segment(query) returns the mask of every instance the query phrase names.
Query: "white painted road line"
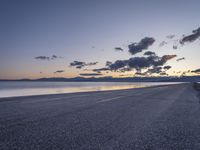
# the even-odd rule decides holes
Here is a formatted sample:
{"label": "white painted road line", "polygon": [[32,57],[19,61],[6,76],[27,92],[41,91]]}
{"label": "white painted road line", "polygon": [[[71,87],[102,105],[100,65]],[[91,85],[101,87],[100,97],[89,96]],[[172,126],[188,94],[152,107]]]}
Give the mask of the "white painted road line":
{"label": "white painted road line", "polygon": [[117,97],[111,98],[100,100],[102,101],[96,102],[99,103],[106,102],[118,99],[125,97],[128,97],[126,96],[119,96]]}

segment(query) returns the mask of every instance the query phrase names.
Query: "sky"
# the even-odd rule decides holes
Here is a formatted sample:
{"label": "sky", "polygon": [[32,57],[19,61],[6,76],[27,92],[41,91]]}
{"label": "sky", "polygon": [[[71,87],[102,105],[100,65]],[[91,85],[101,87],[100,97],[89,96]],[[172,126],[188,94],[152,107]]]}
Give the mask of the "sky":
{"label": "sky", "polygon": [[200,61],[199,57],[200,51],[200,21],[199,17],[200,11],[199,7],[200,5],[200,0],[153,0],[149,1],[145,0],[16,0],[0,0],[0,79],[12,79],[54,77],[103,77],[107,76],[118,77],[151,76],[165,76],[198,75],[200,72]]}

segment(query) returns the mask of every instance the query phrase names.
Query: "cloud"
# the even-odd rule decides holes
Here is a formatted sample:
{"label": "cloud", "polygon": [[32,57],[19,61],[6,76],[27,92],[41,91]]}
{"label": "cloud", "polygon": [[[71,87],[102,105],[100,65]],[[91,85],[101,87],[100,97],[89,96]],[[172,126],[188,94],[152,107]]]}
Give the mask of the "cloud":
{"label": "cloud", "polygon": [[[147,70],[145,74],[148,74],[157,73],[157,74],[162,72],[162,66],[163,66],[170,60],[176,57],[176,55],[164,55],[161,57],[157,56],[155,53],[150,51],[148,55],[145,57],[133,57],[127,60],[118,60],[113,63],[110,62],[105,64],[108,66],[105,68],[95,69],[92,71],[100,73],[102,71],[117,71],[119,72],[132,71],[132,69],[135,69],[136,71],[142,73],[140,72],[144,69],[148,69]],[[165,66],[164,69],[166,70],[170,69],[171,66]],[[138,73],[137,75],[139,75]]]}
{"label": "cloud", "polygon": [[85,64],[87,65],[85,66],[92,66],[97,64],[99,62],[90,62]]}
{"label": "cloud", "polygon": [[77,61],[73,61],[75,62],[71,62],[70,65],[72,67],[77,67],[75,68],[80,69],[85,66],[85,62]]}
{"label": "cloud", "polygon": [[52,55],[51,59],[54,60],[55,59],[59,59],[63,58],[63,57],[55,55]]}
{"label": "cloud", "polygon": [[135,68],[136,70],[140,70],[146,68],[153,67],[162,66],[168,61],[171,59],[173,59],[173,58],[177,56],[175,55],[165,55],[161,57],[154,55],[156,56],[142,57],[138,57],[130,58],[128,61],[128,66],[131,68]]}
{"label": "cloud", "polygon": [[165,55],[161,57],[156,56],[158,57],[156,59],[155,57],[152,61],[153,66],[162,66],[166,64],[167,62],[168,61],[178,56],[176,55]]}
{"label": "cloud", "polygon": [[142,73],[140,72],[136,72],[135,75],[144,76],[148,75],[147,74],[146,72]]}
{"label": "cloud", "polygon": [[154,67],[150,69],[147,69],[149,70],[145,73],[148,73],[153,74],[154,73],[158,74],[162,72],[162,67]]}
{"label": "cloud", "polygon": [[139,43],[133,43],[129,45],[128,44],[129,52],[133,55],[137,53],[144,51],[142,50],[147,50],[149,46],[151,46],[155,41],[155,39],[151,37],[146,37],[142,39],[141,40]]}
{"label": "cloud", "polygon": [[186,57],[181,57],[183,58],[178,58],[176,61],[178,62],[186,59],[184,58]]}
{"label": "cloud", "polygon": [[106,66],[109,66],[113,63],[111,61],[106,61]]}
{"label": "cloud", "polygon": [[111,70],[117,70],[126,66],[127,64],[128,63],[124,60],[118,60],[108,66],[110,69]]}
{"label": "cloud", "polygon": [[168,43],[166,41],[162,41],[159,45],[159,47],[162,47]]}
{"label": "cloud", "polygon": [[166,71],[170,69],[172,67],[170,66],[163,66],[165,67],[159,66],[153,66],[153,68],[149,68],[146,72],[143,73],[148,74],[154,74],[167,75]]}
{"label": "cloud", "polygon": [[77,69],[81,69],[86,66],[92,66],[97,64],[99,62],[90,62],[88,63],[80,61],[74,61],[70,63],[71,68],[72,67],[76,67]]}
{"label": "cloud", "polygon": [[168,70],[172,68],[171,66],[164,66],[163,68],[164,70]]}
{"label": "cloud", "polygon": [[62,73],[66,71],[63,70],[58,70],[53,73],[57,74],[55,73]]}
{"label": "cloud", "polygon": [[104,74],[99,73],[83,73],[78,75],[83,76],[100,76]]}
{"label": "cloud", "polygon": [[197,70],[190,71],[193,73],[200,74],[200,69],[195,69]]}
{"label": "cloud", "polygon": [[131,68],[128,66],[129,60],[118,60],[113,63],[109,61],[107,61],[106,66],[108,67],[96,69],[93,69],[94,72],[109,71],[118,71],[120,72],[131,71]]}
{"label": "cloud", "polygon": [[121,72],[125,72],[132,71],[132,69],[127,67],[123,68],[122,68],[118,71]]}
{"label": "cloud", "polygon": [[52,59],[56,59],[58,57],[56,55],[52,55]]}
{"label": "cloud", "polygon": [[52,57],[46,56],[38,56],[34,58],[37,60],[53,60],[63,58],[63,57],[55,55],[50,56]]}
{"label": "cloud", "polygon": [[155,55],[155,52],[149,51],[148,51],[143,54],[147,56]]}
{"label": "cloud", "polygon": [[178,49],[178,46],[177,45],[173,45],[173,49]]}
{"label": "cloud", "polygon": [[200,36],[200,27],[197,29],[192,31],[192,34],[188,35],[189,36],[185,36],[180,40],[180,44],[182,44],[182,45],[186,43],[187,42],[193,42],[199,38]]}
{"label": "cloud", "polygon": [[139,70],[150,67],[151,65],[152,67],[152,63],[148,58],[150,57],[132,57],[134,58],[130,58],[128,61],[128,66],[131,68],[135,68],[133,69]]}
{"label": "cloud", "polygon": [[109,71],[111,69],[107,68],[99,68],[97,69],[93,69],[92,71],[100,73],[100,72],[105,71]]}
{"label": "cloud", "polygon": [[37,60],[50,60],[50,57],[44,56],[38,56],[34,58]]}
{"label": "cloud", "polygon": [[165,72],[161,72],[160,75],[163,76],[167,76],[169,75]]}
{"label": "cloud", "polygon": [[173,34],[166,36],[166,38],[171,39],[172,39],[176,36]]}
{"label": "cloud", "polygon": [[163,61],[167,61],[172,59],[178,56],[176,55],[166,55],[162,56]]}
{"label": "cloud", "polygon": [[115,51],[123,51],[125,50],[120,47],[115,47],[115,49],[114,47]]}

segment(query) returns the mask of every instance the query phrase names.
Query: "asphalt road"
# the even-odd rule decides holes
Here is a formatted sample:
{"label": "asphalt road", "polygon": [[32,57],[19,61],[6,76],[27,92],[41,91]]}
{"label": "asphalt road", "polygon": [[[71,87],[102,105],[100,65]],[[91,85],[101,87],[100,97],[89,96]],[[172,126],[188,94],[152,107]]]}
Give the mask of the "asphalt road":
{"label": "asphalt road", "polygon": [[200,105],[197,93],[190,84],[183,84],[137,89],[122,90],[116,91],[92,92],[69,94],[25,97],[0,99],[0,150],[12,150],[16,149],[21,150],[52,150],[50,149],[74,150],[135,150],[196,150],[200,149]]}

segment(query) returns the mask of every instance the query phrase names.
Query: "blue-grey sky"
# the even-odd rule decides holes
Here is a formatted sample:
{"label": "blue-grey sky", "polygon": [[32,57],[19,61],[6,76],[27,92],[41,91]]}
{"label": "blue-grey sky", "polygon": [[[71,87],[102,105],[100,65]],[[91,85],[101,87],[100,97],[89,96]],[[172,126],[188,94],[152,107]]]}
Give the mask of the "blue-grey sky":
{"label": "blue-grey sky", "polygon": [[[169,65],[173,67],[168,71],[168,75],[180,74],[186,71],[200,69],[200,58],[199,60],[200,43],[199,39],[182,45],[178,42],[185,36],[192,34],[192,31],[200,27],[200,21],[199,16],[200,12],[199,8],[200,4],[199,0],[143,0],[0,0],[0,78],[8,79],[23,78],[58,77],[74,77],[80,74],[95,73],[91,70],[105,67],[106,61],[126,60],[132,57],[142,57],[144,51],[135,55],[130,54],[128,46],[132,43],[137,42],[146,37],[153,37],[156,41],[147,49],[154,52],[159,56],[168,55],[177,55],[177,57],[168,61],[165,65]],[[124,73],[115,71],[101,72],[104,76],[133,76],[137,70],[133,69]],[[69,65],[74,61],[79,61],[87,63],[92,62],[99,62],[95,65],[87,65],[80,69]],[[41,56],[52,57],[53,54],[59,57],[55,59],[45,60],[35,59],[35,57]],[[162,47],[158,45],[164,40],[168,43]],[[166,39],[167,35],[175,35],[174,39]],[[116,51],[114,47],[120,47],[125,51]],[[179,44],[177,49],[173,49],[173,44]],[[181,61],[176,61],[176,59],[186,57]],[[57,73],[58,70],[65,70]]]}

